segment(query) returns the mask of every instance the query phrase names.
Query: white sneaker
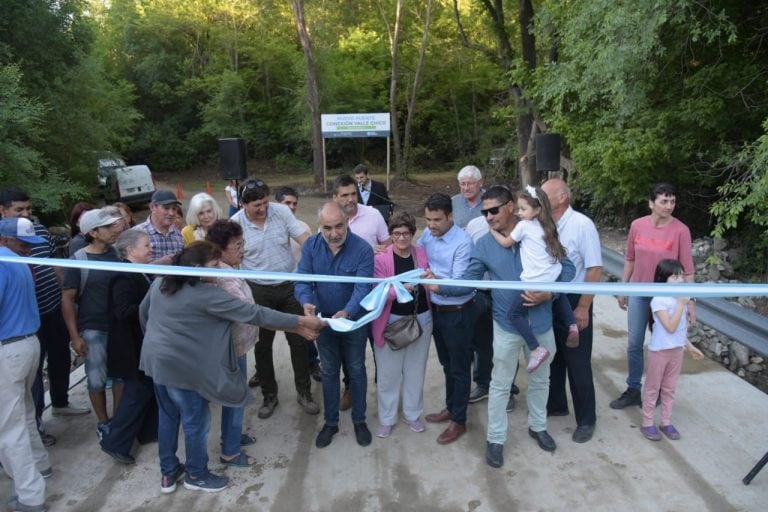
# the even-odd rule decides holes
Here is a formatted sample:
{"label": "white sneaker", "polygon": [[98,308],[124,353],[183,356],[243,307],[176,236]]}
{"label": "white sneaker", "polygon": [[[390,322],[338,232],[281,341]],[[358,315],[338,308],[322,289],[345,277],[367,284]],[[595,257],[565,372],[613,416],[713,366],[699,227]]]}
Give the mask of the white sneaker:
{"label": "white sneaker", "polygon": [[69,416],[82,415],[90,413],[90,409],[88,408],[75,407],[70,404],[63,407],[51,407],[53,416]]}

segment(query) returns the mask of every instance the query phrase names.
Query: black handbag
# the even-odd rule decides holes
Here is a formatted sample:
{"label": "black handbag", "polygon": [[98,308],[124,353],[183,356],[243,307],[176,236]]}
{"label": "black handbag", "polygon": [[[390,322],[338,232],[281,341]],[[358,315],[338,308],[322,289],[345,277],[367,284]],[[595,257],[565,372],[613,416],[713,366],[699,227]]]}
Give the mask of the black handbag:
{"label": "black handbag", "polygon": [[[412,315],[404,316],[393,322],[387,325],[383,333],[383,336],[390,348],[394,351],[399,350],[409,345],[417,340],[422,335],[423,331],[418,321],[417,315],[418,307],[418,298],[419,294],[417,285],[414,296],[414,306]],[[417,258],[414,251],[413,255],[415,267],[417,264]]]}

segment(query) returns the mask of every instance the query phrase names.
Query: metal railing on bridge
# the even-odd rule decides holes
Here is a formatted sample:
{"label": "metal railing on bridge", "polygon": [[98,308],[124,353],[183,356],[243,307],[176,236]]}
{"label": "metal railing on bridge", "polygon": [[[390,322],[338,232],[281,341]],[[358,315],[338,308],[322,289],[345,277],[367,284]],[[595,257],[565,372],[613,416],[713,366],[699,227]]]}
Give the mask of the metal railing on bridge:
{"label": "metal railing on bridge", "polygon": [[[702,323],[764,356],[768,356],[768,318],[738,304],[721,298],[703,298],[697,300],[697,312],[698,320]],[[602,246],[603,268],[605,272],[619,278],[623,275],[624,258],[622,254],[618,252]]]}

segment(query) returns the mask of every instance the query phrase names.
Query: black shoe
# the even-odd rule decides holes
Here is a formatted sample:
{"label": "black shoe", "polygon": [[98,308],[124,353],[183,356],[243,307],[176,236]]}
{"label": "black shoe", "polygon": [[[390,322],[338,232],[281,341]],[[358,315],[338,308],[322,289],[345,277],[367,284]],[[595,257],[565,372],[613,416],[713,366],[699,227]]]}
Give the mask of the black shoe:
{"label": "black shoe", "polygon": [[493,443],[487,442],[486,455],[486,461],[489,466],[496,468],[500,468],[503,464],[503,444]]}
{"label": "black shoe", "polygon": [[594,424],[590,425],[582,425],[577,427],[572,436],[572,440],[577,443],[585,443],[589,441],[593,436],[595,425]]}
{"label": "black shoe", "polygon": [[550,436],[546,430],[538,432],[535,432],[529,428],[529,435],[536,440],[540,448],[543,450],[551,452],[555,451],[556,445],[554,439]]}
{"label": "black shoe", "polygon": [[372,438],[371,434],[365,422],[360,423],[354,423],[355,436],[358,444],[364,447],[370,445]]}
{"label": "black shoe", "polygon": [[310,367],[310,376],[317,382],[322,382],[322,370],[320,365],[318,364],[319,365],[314,365]]}
{"label": "black shoe", "polygon": [[640,390],[632,388],[628,388],[619,398],[614,400],[609,404],[612,409],[622,409],[631,406],[642,406],[642,400]]}
{"label": "black shoe", "polygon": [[566,409],[564,410],[554,410],[550,411],[550,410],[547,411],[547,415],[548,417],[559,416],[568,416],[570,412]]}
{"label": "black shoe", "polygon": [[468,403],[475,403],[483,400],[488,398],[489,391],[487,387],[480,386],[476,386],[471,392],[469,396]]}
{"label": "black shoe", "polygon": [[248,382],[248,386],[252,388],[257,387],[260,385],[260,381],[258,375],[259,374],[254,374]]}
{"label": "black shoe", "polygon": [[270,417],[273,413],[275,409],[279,402],[276,396],[270,395],[265,395],[263,405],[259,408],[258,413],[258,417],[262,419],[266,419]]}
{"label": "black shoe", "polygon": [[122,464],[129,465],[135,464],[135,458],[132,456],[110,451],[101,446],[102,451],[111,457],[117,462]]}
{"label": "black shoe", "polygon": [[514,394],[510,394],[506,407],[506,412],[511,412],[515,410],[516,406],[516,400]]}
{"label": "black shoe", "polygon": [[317,448],[324,448],[330,444],[334,435],[339,432],[338,426],[330,426],[326,424],[317,435],[315,444]]}

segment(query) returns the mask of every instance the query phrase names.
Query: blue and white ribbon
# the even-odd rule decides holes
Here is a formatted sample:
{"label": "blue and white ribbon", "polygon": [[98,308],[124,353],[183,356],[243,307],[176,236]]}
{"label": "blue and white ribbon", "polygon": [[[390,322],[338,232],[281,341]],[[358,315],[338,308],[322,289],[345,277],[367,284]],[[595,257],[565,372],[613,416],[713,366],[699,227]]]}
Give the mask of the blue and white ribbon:
{"label": "blue and white ribbon", "polygon": [[587,283],[537,282],[478,280],[437,279],[420,279],[422,270],[418,269],[388,278],[371,278],[348,276],[316,275],[231,269],[143,264],[13,256],[0,256],[0,262],[41,265],[68,268],[84,268],[95,270],[142,273],[160,275],[173,275],[285,281],[384,284],[376,287],[361,301],[361,305],[369,312],[355,322],[345,319],[326,319],[335,331],[346,332],[355,329],[378,317],[383,309],[389,289],[394,286],[399,302],[411,301],[409,292],[402,286],[402,282],[427,285],[432,284],[473,288],[513,290],[533,290],[557,293],[655,297],[659,296],[712,298],[717,297],[760,296],[768,295],[768,284],[718,283],[700,283],[692,284],[592,282]]}

